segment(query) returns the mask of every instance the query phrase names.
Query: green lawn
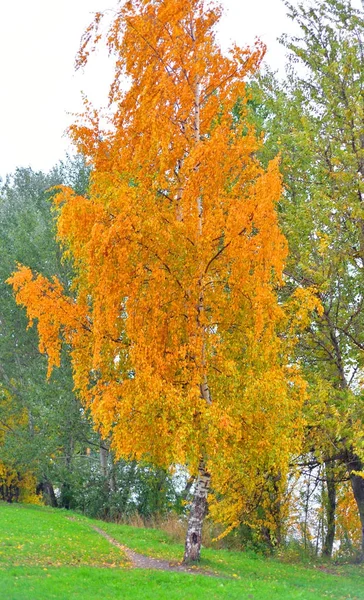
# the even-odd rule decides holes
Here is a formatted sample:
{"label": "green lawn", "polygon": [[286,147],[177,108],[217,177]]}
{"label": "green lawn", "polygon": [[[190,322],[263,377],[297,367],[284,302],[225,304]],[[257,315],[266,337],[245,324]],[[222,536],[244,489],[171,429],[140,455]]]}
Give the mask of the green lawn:
{"label": "green lawn", "polygon": [[[364,600],[364,571],[362,567],[350,566],[335,568],[335,574],[327,573],[318,568],[306,568],[296,565],[289,565],[237,552],[204,550],[201,567],[222,575],[217,577],[170,572],[131,569],[121,551],[113,546],[89,526],[94,522],[69,512],[25,505],[6,505],[0,502],[0,600],[110,600],[146,599],[191,600],[215,599],[244,600],[318,600],[327,598]],[[99,526],[125,545],[147,555],[167,558],[174,560],[181,558],[183,549],[181,545],[172,543],[164,532],[97,522]]]}

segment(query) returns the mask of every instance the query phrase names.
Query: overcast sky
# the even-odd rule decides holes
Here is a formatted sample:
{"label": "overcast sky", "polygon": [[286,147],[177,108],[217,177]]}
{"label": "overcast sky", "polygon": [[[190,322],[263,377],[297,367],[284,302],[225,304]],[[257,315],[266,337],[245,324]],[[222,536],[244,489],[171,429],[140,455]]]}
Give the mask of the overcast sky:
{"label": "overcast sky", "polygon": [[[0,177],[12,171],[18,166],[30,166],[35,169],[47,170],[63,157],[66,150],[71,150],[64,131],[73,120],[72,114],[81,110],[81,91],[85,92],[96,106],[104,105],[111,74],[111,66],[105,55],[101,53],[92,60],[84,72],[74,72],[74,58],[77,51],[82,33],[91,20],[93,11],[101,11],[116,6],[114,0],[2,0],[0,11]],[[242,45],[252,42],[257,35],[268,45],[267,60],[275,69],[284,65],[284,52],[275,39],[283,32],[292,31],[292,24],[286,16],[282,0],[221,0],[226,10],[219,29],[220,42],[225,46],[231,39]],[[357,6],[360,0],[352,0]]]}

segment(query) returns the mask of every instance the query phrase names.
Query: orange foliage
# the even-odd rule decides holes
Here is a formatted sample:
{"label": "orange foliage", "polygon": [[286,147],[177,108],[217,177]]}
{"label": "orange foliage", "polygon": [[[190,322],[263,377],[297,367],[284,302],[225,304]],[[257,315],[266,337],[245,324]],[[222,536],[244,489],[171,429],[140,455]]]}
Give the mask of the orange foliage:
{"label": "orange foliage", "polygon": [[[287,251],[287,242],[279,230],[275,208],[282,190],[276,159],[265,171],[255,156],[262,143],[245,117],[247,97],[244,79],[258,68],[265,49],[259,42],[252,50],[235,47],[224,57],[215,41],[214,27],[220,16],[219,8],[205,7],[203,0],[134,0],[119,8],[105,39],[111,53],[116,56],[116,71],[109,98],[112,109],[109,130],[101,130],[100,114],[87,106],[82,121],[71,128],[72,139],[94,167],[89,196],[81,197],[63,187],[55,199],[58,212],[58,235],[65,252],[73,259],[77,275],[69,298],[57,280],[50,282],[22,267],[11,279],[19,303],[26,306],[30,320],[37,319],[41,351],[48,353],[50,369],[59,363],[61,337],[71,346],[75,385],[105,438],[110,435],[117,456],[145,458],[167,465],[187,462],[195,470],[200,456],[205,456],[217,490],[228,491],[232,475],[252,486],[257,473],[278,468],[283,474],[291,449],[299,443],[297,416],[303,389],[296,372],[286,366],[285,342],[277,335],[285,316],[275,297]],[[87,30],[77,64],[85,64],[93,41],[100,40],[98,14],[93,25]],[[242,506],[237,491],[234,513],[227,518],[232,522]],[[129,88],[122,87],[123,75],[128,76]]]}

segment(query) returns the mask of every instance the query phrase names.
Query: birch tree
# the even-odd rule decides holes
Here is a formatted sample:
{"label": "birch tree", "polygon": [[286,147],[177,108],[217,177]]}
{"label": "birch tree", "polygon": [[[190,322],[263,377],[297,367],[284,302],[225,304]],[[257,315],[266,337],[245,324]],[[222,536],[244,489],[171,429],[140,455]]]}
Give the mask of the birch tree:
{"label": "birch tree", "polygon": [[285,338],[282,333],[285,314],[276,296],[288,247],[277,223],[276,204],[282,192],[277,159],[263,169],[256,155],[263,142],[245,117],[247,98],[244,80],[258,69],[265,48],[258,42],[252,49],[233,47],[228,55],[223,55],[213,33],[222,11],[202,0],[133,0],[120,5],[104,38],[99,13],[85,34],[78,58],[78,66],[84,66],[95,44],[103,39],[116,60],[115,77],[110,89],[109,129],[103,125],[102,113],[86,104],[84,117],[70,129],[73,141],[93,166],[89,196],[81,196],[64,186],[56,198],[58,237],[66,255],[72,258],[77,276],[68,296],[57,279],[50,280],[22,266],[11,280],[19,303],[25,305],[31,322],[37,319],[41,351],[48,354],[49,370],[58,365],[62,340],[70,347],[75,386],[105,439],[109,437],[116,457],[146,459],[165,466],[185,463],[196,478],[195,493],[190,512],[184,558],[186,563],[200,558],[201,534],[211,480],[215,493],[231,497],[220,516],[227,525],[236,526],[248,497],[241,499],[242,481],[247,495],[264,473],[285,472],[291,451],[299,444],[299,411],[304,391],[295,368],[287,365]]}

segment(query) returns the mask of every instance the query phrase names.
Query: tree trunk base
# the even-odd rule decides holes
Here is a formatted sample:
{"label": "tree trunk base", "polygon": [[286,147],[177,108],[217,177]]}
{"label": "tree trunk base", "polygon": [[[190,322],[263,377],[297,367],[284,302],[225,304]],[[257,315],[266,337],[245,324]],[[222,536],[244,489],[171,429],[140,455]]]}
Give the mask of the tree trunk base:
{"label": "tree trunk base", "polygon": [[207,498],[210,482],[210,475],[206,470],[203,459],[200,462],[198,476],[196,482],[194,497],[190,513],[186,538],[183,564],[188,565],[195,564],[200,561],[200,557],[202,537],[202,525],[207,512]]}

